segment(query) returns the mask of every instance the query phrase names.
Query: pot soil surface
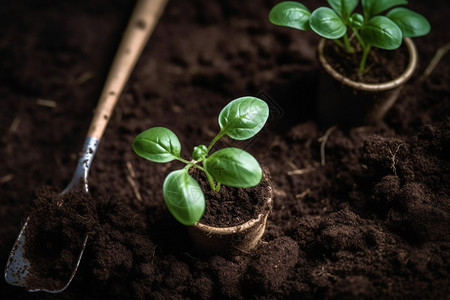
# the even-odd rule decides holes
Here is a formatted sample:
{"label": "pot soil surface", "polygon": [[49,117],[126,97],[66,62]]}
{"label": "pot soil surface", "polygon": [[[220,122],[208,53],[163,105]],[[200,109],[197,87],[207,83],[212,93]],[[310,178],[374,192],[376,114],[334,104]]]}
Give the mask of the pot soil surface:
{"label": "pot soil surface", "polygon": [[[420,67],[382,123],[348,130],[319,128],[314,110],[319,73],[315,50],[318,40],[314,34],[273,26],[267,21],[267,14],[276,1],[191,1],[171,0],[115,110],[93,163],[89,179],[92,205],[78,206],[81,217],[92,214],[87,224],[74,219],[81,228],[92,231],[77,275],[67,290],[59,294],[33,293],[0,282],[1,293],[8,299],[189,298],[367,298],[371,299],[412,298],[445,299],[449,292],[450,226],[450,180],[449,55],[444,55],[431,73],[425,71],[437,51],[450,40],[446,24],[450,9],[447,1],[411,1],[410,7],[430,19],[432,30],[428,36],[415,39],[420,56]],[[4,263],[26,217],[33,209],[33,199],[42,199],[38,191],[61,191],[70,180],[106,73],[133,5],[127,1],[17,1],[7,0],[0,13],[1,36],[0,51],[0,144],[0,258]],[[270,169],[275,194],[273,207],[262,242],[253,253],[229,257],[199,254],[188,237],[186,228],[176,222],[165,208],[161,190],[164,178],[171,170],[183,167],[176,162],[162,165],[145,162],[131,151],[131,142],[138,133],[152,126],[164,126],[172,129],[181,139],[184,157],[188,157],[193,147],[214,136],[218,128],[216,118],[222,107],[231,100],[244,95],[260,96],[270,104],[271,115],[268,125],[252,141],[224,141],[226,145],[243,147]]]}
{"label": "pot soil surface", "polygon": [[[331,40],[326,40],[324,51],[324,55],[334,70],[346,77],[356,82],[373,83],[373,84],[384,83],[393,80],[401,75],[406,69],[408,64],[409,56],[407,48],[403,43],[396,51],[384,50],[373,47],[368,56],[364,73],[360,75],[358,72],[361,59],[361,51],[356,52],[349,54],[344,51]],[[352,44],[357,49],[361,47],[354,41]]]}

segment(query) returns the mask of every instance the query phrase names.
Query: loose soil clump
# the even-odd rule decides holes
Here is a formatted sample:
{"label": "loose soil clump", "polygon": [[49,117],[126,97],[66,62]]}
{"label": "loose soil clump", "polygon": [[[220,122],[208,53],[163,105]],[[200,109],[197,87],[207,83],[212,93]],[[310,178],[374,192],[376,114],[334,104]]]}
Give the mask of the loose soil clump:
{"label": "loose soil clump", "polygon": [[26,228],[24,232],[25,239],[24,256],[31,263],[29,272],[33,276],[27,276],[26,287],[32,290],[44,287],[49,290],[60,290],[68,283],[73,272],[76,267],[79,256],[83,248],[83,244],[86,237],[93,229],[96,222],[93,207],[94,202],[88,193],[80,192],[71,192],[61,195],[47,187],[39,192],[32,205],[32,211],[28,219]]}

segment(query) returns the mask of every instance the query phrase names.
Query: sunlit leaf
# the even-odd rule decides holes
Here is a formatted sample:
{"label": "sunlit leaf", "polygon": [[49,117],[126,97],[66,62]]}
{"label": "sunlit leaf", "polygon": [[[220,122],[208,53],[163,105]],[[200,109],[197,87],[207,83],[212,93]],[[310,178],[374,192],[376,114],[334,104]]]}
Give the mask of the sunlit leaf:
{"label": "sunlit leaf", "polygon": [[329,5],[333,8],[333,9],[342,19],[346,20],[351,14],[356,7],[358,3],[359,0],[328,0]]}
{"label": "sunlit leaf", "polygon": [[320,7],[314,11],[311,15],[310,21],[310,25],[313,31],[314,31],[321,36],[330,39],[336,39],[341,37],[345,34],[347,29],[345,25],[341,19],[332,9],[325,7]]}
{"label": "sunlit leaf", "polygon": [[203,192],[201,188],[194,178],[191,177],[186,169],[182,169],[170,173],[166,178],[163,185],[163,194],[166,205],[173,216],[181,223],[185,225],[192,225],[198,221],[199,221],[203,214],[205,209],[205,200]]}
{"label": "sunlit leaf", "polygon": [[363,11],[365,19],[369,19],[374,16],[386,10],[395,6],[408,4],[407,0],[362,0]]}
{"label": "sunlit leaf", "polygon": [[230,147],[219,150],[211,155],[204,162],[204,166],[207,172],[218,182],[225,185],[233,187],[250,187],[258,185],[262,177],[262,171],[260,166],[254,157],[245,151],[237,148]]}
{"label": "sunlit leaf", "polygon": [[383,49],[390,50],[396,49],[401,46],[402,40],[402,33],[399,27],[392,21],[386,17],[382,16],[377,16],[371,19],[370,19],[368,23],[363,26],[361,30],[361,36],[367,44],[376,47]]}
{"label": "sunlit leaf", "polygon": [[310,30],[309,22],[309,18],[311,14],[309,10],[302,4],[298,2],[290,1],[285,1],[279,3],[272,8],[269,14],[269,18],[270,22],[276,25],[290,27],[302,30]]}
{"label": "sunlit leaf", "polygon": [[430,25],[426,18],[419,14],[408,9],[404,8],[395,8],[389,12],[386,16],[396,24],[401,30],[404,37],[414,37],[426,35],[430,32]]}
{"label": "sunlit leaf", "polygon": [[181,145],[176,135],[169,129],[162,127],[153,127],[139,134],[134,140],[132,144],[133,150],[140,156],[151,161],[163,163],[171,161],[180,156]]}
{"label": "sunlit leaf", "polygon": [[262,128],[267,120],[269,115],[269,109],[267,104],[259,98],[247,96],[249,97],[242,97],[234,100],[224,107],[220,113],[218,119],[220,127],[225,134],[234,139],[239,140],[244,140],[252,137],[258,133]]}

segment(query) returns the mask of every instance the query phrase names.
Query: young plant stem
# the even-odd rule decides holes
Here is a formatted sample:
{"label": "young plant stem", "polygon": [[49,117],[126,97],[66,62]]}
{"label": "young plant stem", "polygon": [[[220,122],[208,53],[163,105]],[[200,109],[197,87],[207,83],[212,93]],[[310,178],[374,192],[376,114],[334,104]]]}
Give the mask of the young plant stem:
{"label": "young plant stem", "polygon": [[359,75],[362,75],[364,73],[367,57],[370,51],[371,47],[372,46],[368,45],[363,47],[363,53],[360,64],[359,69]]}
{"label": "young plant stem", "polygon": [[196,164],[189,163],[192,164],[190,165],[197,168],[203,171],[206,175],[209,183],[212,190],[218,192],[220,189],[220,183],[215,184],[213,179],[211,175],[202,167]]}
{"label": "young plant stem", "polygon": [[341,41],[337,39],[333,39],[334,42],[340,47],[345,50],[345,46],[344,45]]}
{"label": "young plant stem", "polygon": [[207,149],[207,153],[209,153],[209,152],[214,145],[225,133],[222,129],[217,136],[213,139]]}
{"label": "young plant stem", "polygon": [[211,175],[205,170],[204,170],[211,188],[213,191],[218,192],[220,188],[220,184],[215,185],[214,181]]}
{"label": "young plant stem", "polygon": [[188,165],[195,165],[193,163],[184,159],[180,157],[176,157],[177,161],[178,159],[179,161],[184,163]]}
{"label": "young plant stem", "polygon": [[354,48],[351,45],[348,38],[347,34],[344,34],[343,39],[345,48],[344,46],[344,48],[347,53],[352,53],[354,52]]}
{"label": "young plant stem", "polygon": [[359,43],[362,47],[365,47],[366,46],[365,43],[359,34],[358,30],[354,28],[352,28],[353,31],[355,36],[357,39]]}

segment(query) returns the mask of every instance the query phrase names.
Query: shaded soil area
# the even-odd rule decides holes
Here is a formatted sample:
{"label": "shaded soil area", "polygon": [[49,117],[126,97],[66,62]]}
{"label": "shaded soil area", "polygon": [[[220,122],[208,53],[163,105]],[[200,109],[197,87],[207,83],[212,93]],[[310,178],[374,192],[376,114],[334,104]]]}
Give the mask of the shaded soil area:
{"label": "shaded soil area", "polygon": [[[0,280],[1,295],[9,299],[97,299],[101,297],[124,299],[294,298],[311,299],[388,299],[397,298],[446,299],[449,293],[450,227],[450,151],[449,54],[445,54],[430,73],[426,70],[438,50],[450,42],[450,34],[447,27],[450,5],[444,0],[410,1],[410,8],[426,16],[433,27],[429,36],[414,39],[420,55],[420,65],[384,121],[370,126],[329,131],[318,124],[315,109],[319,73],[315,50],[318,40],[314,34],[270,25],[267,14],[276,1],[268,0],[245,1],[172,0],[152,36],[112,116],[91,168],[89,185],[96,212],[93,224],[81,223],[95,233],[89,239],[77,274],[67,290],[59,294],[31,293]],[[5,265],[12,246],[42,187],[50,186],[52,191],[61,191],[71,179],[106,73],[133,5],[127,1],[17,1],[7,0],[0,12],[0,156],[0,260]],[[165,207],[161,192],[165,175],[183,165],[176,162],[164,164],[149,163],[133,154],[130,144],[137,134],[152,126],[168,126],[181,140],[183,157],[189,157],[193,147],[213,138],[218,129],[217,115],[230,100],[246,95],[258,96],[269,103],[271,113],[267,127],[250,141],[223,141],[223,145],[242,147],[270,169],[275,196],[265,235],[254,252],[230,257],[200,254],[189,239],[186,228],[175,221]]]}

